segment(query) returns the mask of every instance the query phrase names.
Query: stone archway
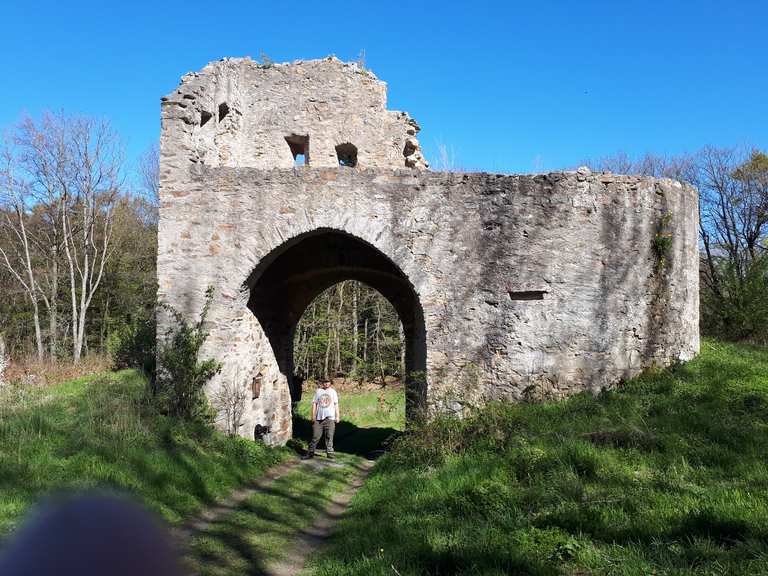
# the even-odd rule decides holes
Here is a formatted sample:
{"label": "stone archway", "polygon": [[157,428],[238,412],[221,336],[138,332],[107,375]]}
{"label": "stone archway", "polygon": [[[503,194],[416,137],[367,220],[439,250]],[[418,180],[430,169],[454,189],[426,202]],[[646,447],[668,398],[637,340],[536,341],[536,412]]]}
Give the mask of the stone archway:
{"label": "stone archway", "polygon": [[331,229],[318,229],[292,238],[263,258],[246,282],[249,292],[248,307],[256,317],[272,348],[279,370],[286,377],[293,401],[300,399],[301,391],[300,384],[294,381],[293,341],[296,327],[307,306],[324,290],[344,280],[355,280],[365,283],[378,291],[393,305],[402,323],[405,336],[406,392],[406,413],[408,419],[425,407],[427,395],[426,378],[426,344],[424,316],[418,295],[402,270],[378,249],[361,239],[345,232]]}

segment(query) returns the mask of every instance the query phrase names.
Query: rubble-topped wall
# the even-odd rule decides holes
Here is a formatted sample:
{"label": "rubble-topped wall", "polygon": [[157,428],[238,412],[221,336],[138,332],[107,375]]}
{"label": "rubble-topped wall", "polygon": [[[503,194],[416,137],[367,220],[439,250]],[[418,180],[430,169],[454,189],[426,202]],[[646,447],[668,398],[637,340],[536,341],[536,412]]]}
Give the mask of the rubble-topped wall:
{"label": "rubble-topped wall", "polygon": [[176,91],[162,99],[163,140],[172,142],[176,160],[215,166],[261,168],[291,168],[298,162],[315,167],[335,167],[341,164],[366,168],[427,168],[416,138],[419,127],[405,112],[389,111],[386,107],[386,85],[371,72],[354,63],[344,63],[334,57],[282,64],[260,64],[248,58],[224,59],[209,64],[199,72],[187,74]]}
{"label": "rubble-topped wall", "polygon": [[[641,372],[645,367],[690,359],[698,352],[698,196],[695,188],[670,180],[577,171],[525,176],[516,175],[439,173],[406,168],[402,149],[416,128],[406,115],[384,110],[384,85],[367,72],[333,59],[265,67],[248,60],[224,60],[188,77],[163,106],[158,263],[159,298],[192,319],[199,313],[207,286],[217,288],[207,321],[210,335],[201,354],[220,361],[223,367],[207,388],[214,401],[232,387],[248,390],[240,434],[276,444],[291,438],[291,403],[301,391],[293,370],[293,337],[297,322],[311,300],[337,281],[353,279],[368,283],[392,302],[402,320],[406,343],[407,392],[420,407],[463,413],[490,400],[520,400],[561,397],[587,390],[595,392]],[[309,136],[310,168],[294,169],[289,135]],[[359,149],[356,169],[340,168],[335,146],[351,139]],[[201,114],[224,104],[229,108],[222,121],[212,116],[201,126]],[[168,319],[160,317],[159,334],[164,334]]]}

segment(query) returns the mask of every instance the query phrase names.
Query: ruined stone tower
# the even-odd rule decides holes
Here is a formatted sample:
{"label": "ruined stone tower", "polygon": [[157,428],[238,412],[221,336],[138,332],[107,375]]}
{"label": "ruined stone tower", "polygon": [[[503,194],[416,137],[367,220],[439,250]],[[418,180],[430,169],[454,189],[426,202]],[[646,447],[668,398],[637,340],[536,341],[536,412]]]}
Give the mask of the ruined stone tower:
{"label": "ruined stone tower", "polygon": [[[650,366],[690,359],[699,349],[698,316],[697,190],[672,180],[590,173],[586,170],[535,175],[465,174],[429,172],[416,138],[419,126],[405,113],[386,110],[386,85],[368,71],[332,58],[287,64],[261,65],[247,58],[221,60],[183,78],[179,88],[162,102],[161,175],[158,274],[160,298],[191,319],[200,311],[206,286],[217,289],[208,322],[210,333],[202,355],[218,359],[224,365],[207,390],[214,399],[233,387],[248,391],[240,434],[277,444],[291,436],[291,400],[301,392],[293,376],[293,331],[304,310],[321,291],[344,279],[356,279],[373,286],[394,304],[405,329],[409,408],[461,412],[490,400],[559,397],[583,390],[599,391]],[[160,317],[160,335],[169,319]]]}

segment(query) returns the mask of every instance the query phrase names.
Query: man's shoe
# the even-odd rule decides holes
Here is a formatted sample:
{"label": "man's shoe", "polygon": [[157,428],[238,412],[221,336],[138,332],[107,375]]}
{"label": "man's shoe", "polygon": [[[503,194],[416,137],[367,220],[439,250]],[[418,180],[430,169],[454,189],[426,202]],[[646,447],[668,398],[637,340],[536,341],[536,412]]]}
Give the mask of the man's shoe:
{"label": "man's shoe", "polygon": [[330,452],[331,453],[327,453],[327,458],[330,459],[335,459],[335,457],[334,453]]}
{"label": "man's shoe", "polygon": [[314,454],[312,453],[307,453],[301,456],[301,460],[306,460],[314,458]]}

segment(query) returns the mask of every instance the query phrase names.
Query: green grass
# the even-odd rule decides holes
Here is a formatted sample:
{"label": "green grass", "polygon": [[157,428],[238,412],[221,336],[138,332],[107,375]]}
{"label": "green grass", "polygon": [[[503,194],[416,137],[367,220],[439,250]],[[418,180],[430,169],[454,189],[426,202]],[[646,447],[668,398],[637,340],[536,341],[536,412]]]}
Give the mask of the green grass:
{"label": "green grass", "polygon": [[324,575],[459,574],[601,574],[632,575],[659,574],[768,574],[768,351],[707,341],[700,356],[689,364],[644,375],[596,398],[585,394],[561,402],[492,406],[463,422],[445,418],[400,437],[355,499],[329,550],[315,562],[315,573]]}
{"label": "green grass", "polygon": [[[339,392],[339,401],[342,419],[362,428],[387,427],[396,430],[403,430],[405,422],[405,412],[404,391],[396,389],[384,389],[380,391],[352,392]],[[298,416],[309,420],[311,412],[311,402],[315,390],[306,390],[303,395],[302,400],[297,404],[295,412]]]}
{"label": "green grass", "polygon": [[[339,398],[341,422],[336,425],[335,448],[340,451],[365,456],[386,445],[405,428],[405,396],[403,390],[385,389],[381,391],[365,392],[339,392]],[[294,435],[299,446],[305,447],[311,436],[311,401],[315,390],[305,390],[301,401],[296,405],[293,425]]]}
{"label": "green grass", "polygon": [[303,463],[262,491],[255,493],[236,508],[233,512],[218,520],[202,535],[194,536],[190,542],[188,564],[194,574],[202,576],[224,576],[263,573],[270,563],[285,560],[295,545],[300,532],[312,526],[318,516],[330,503],[331,498],[346,487],[361,458],[355,456],[340,454],[332,464],[320,457],[311,463]]}
{"label": "green grass", "polygon": [[124,371],[107,376],[83,378],[47,388],[11,387],[0,392],[0,536],[9,533],[33,504],[52,491],[102,487],[131,492],[173,524],[245,482],[252,480],[287,454],[244,439],[226,437],[200,426],[184,425],[154,413],[143,400],[144,378],[134,371]]}

